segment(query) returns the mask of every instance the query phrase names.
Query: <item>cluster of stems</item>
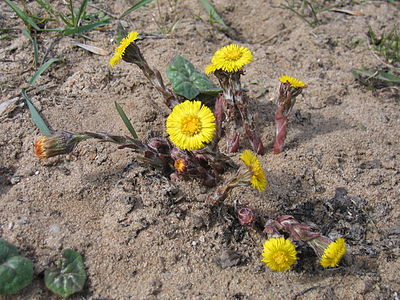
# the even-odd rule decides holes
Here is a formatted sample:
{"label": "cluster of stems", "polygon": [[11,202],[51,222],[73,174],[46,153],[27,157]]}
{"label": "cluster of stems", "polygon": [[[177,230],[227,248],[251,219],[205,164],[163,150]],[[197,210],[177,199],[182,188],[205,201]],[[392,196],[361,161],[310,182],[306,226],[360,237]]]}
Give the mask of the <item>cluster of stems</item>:
{"label": "cluster of stems", "polygon": [[219,203],[225,200],[233,189],[240,186],[249,186],[251,181],[252,176],[252,172],[246,167],[240,167],[237,172],[229,176],[225,182],[217,187],[213,192],[208,195],[207,200],[207,204],[214,205]]}
{"label": "cluster of stems", "polygon": [[228,143],[227,147],[229,152],[237,152],[240,144],[241,129],[244,131],[255,153],[260,154],[264,154],[265,150],[262,142],[259,136],[256,132],[253,117],[249,109],[249,103],[247,95],[243,90],[241,86],[240,76],[244,74],[242,70],[234,72],[226,72],[222,70],[216,70],[213,74],[217,77],[224,94],[218,96],[215,105],[215,113],[217,124],[217,131],[216,136],[218,141],[220,139],[223,131],[228,137]]}

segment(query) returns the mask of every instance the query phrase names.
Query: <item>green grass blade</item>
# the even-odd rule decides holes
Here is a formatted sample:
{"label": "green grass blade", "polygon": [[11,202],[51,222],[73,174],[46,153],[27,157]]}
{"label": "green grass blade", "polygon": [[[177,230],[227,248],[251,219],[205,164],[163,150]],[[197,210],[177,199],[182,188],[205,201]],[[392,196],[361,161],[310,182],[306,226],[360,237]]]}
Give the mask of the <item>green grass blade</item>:
{"label": "green grass blade", "polygon": [[70,20],[61,13],[59,15],[60,17],[66,26],[67,25],[69,27],[73,27],[74,25],[74,24],[70,22]]}
{"label": "green grass blade", "polygon": [[79,25],[81,20],[85,13],[86,8],[88,3],[88,0],[83,0],[79,9],[78,13],[76,17],[76,25]]}
{"label": "green grass blade", "polygon": [[389,72],[380,71],[376,78],[380,80],[388,82],[388,83],[400,85],[400,77],[398,77],[394,75],[389,71]]}
{"label": "green grass blade", "polygon": [[133,11],[155,0],[141,0],[139,1],[138,1],[131,7],[122,14],[119,18],[120,19],[121,19],[129,14]]}
{"label": "green grass blade", "polygon": [[121,23],[122,22],[118,22],[118,24],[114,37],[115,42],[118,44],[120,43],[122,39],[126,37],[128,35],[128,31],[125,29]]}
{"label": "green grass blade", "polygon": [[68,8],[69,8],[71,15],[71,22],[75,28],[78,24],[74,21],[76,21],[74,8],[72,2],[72,0],[69,0]]}
{"label": "green grass blade", "polygon": [[83,32],[89,31],[106,25],[109,23],[109,19],[107,18],[98,22],[82,26],[67,29],[61,34],[65,36],[75,34],[79,34]]}
{"label": "green grass blade", "polygon": [[34,55],[34,59],[35,67],[39,66],[38,65],[38,46],[36,38],[33,38],[29,32],[29,31],[24,28],[23,27],[22,32],[28,39],[30,39],[33,45]]}
{"label": "green grass blade", "polygon": [[47,125],[35,107],[30,100],[24,89],[23,89],[21,93],[26,102],[31,115],[33,121],[40,131],[44,136],[48,136],[52,134],[52,132]]}
{"label": "green grass blade", "polygon": [[395,84],[400,85],[400,77],[397,76],[390,71],[388,72],[378,70],[358,69],[351,69],[351,71],[356,80],[359,80],[360,82],[365,84],[366,80],[374,79],[379,81],[388,83],[389,84]]}
{"label": "green grass blade", "polygon": [[133,126],[128,118],[125,113],[121,106],[116,102],[115,101],[115,106],[119,114],[125,125],[133,137],[133,138],[138,139],[138,137],[133,127]]}
{"label": "green grass blade", "polygon": [[47,0],[35,0],[38,5],[45,10],[54,18],[56,17],[54,13],[53,9],[50,4]]}
{"label": "green grass blade", "polygon": [[215,22],[225,27],[228,27],[224,22],[215,9],[208,0],[199,0],[209,15],[209,18]]}
{"label": "green grass blade", "polygon": [[58,58],[53,58],[49,60],[40,67],[38,71],[34,74],[29,82],[29,84],[33,85],[43,72],[47,70],[53,62],[60,61],[60,59]]}
{"label": "green grass blade", "polygon": [[34,21],[21,10],[10,0],[4,0],[25,23],[30,25],[34,28],[39,31],[41,30]]}

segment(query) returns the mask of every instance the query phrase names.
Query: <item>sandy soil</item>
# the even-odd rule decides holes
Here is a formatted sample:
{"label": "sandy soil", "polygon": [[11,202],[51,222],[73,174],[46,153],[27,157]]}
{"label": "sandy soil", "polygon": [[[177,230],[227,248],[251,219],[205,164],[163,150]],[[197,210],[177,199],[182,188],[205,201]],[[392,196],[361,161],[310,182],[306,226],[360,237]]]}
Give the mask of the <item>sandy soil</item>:
{"label": "sandy soil", "polygon": [[[70,248],[83,254],[89,278],[84,290],[70,299],[400,299],[400,238],[400,129],[399,90],[393,88],[369,89],[356,82],[350,72],[350,68],[375,67],[384,64],[384,58],[371,52],[366,33],[370,25],[376,32],[388,31],[400,18],[399,8],[384,1],[342,1],[343,9],[359,12],[363,15],[349,15],[332,11],[319,14],[321,24],[313,29],[288,10],[277,8],[283,1],[273,0],[215,1],[215,7],[232,30],[227,35],[207,22],[207,15],[197,1],[178,1],[177,11],[170,13],[180,19],[174,31],[160,38],[146,38],[139,44],[150,65],[155,66],[162,72],[175,54],[183,55],[201,70],[208,64],[215,50],[230,43],[244,45],[253,51],[255,61],[246,68],[242,83],[249,92],[261,137],[269,152],[260,159],[267,172],[268,189],[261,193],[249,188],[239,188],[217,209],[210,209],[203,202],[212,189],[201,187],[198,181],[172,181],[156,170],[136,162],[128,149],[118,150],[112,145],[90,141],[79,144],[72,155],[40,160],[33,156],[33,142],[40,134],[20,96],[20,90],[35,72],[31,42],[17,30],[13,38],[0,40],[1,104],[10,101],[0,116],[0,236],[18,247],[35,265],[35,281],[18,294],[4,299],[49,299],[55,297],[44,287],[43,274],[63,249]],[[123,134],[128,133],[114,108],[114,101],[118,101],[125,109],[140,137],[166,136],[164,124],[168,112],[159,95],[146,80],[138,68],[122,63],[112,69],[108,65],[109,56],[95,55],[73,45],[73,41],[98,46],[112,53],[114,46],[112,39],[116,26],[115,22],[105,29],[89,33],[92,42],[77,36],[63,38],[55,44],[48,57],[58,57],[64,60],[52,66],[38,81],[40,88],[28,92],[33,102],[53,128],[73,131],[92,130]],[[339,269],[325,270],[317,266],[317,259],[305,245],[299,245],[301,259],[293,270],[280,273],[270,271],[260,260],[262,245],[266,238],[260,231],[241,227],[233,214],[233,201],[253,207],[262,218],[272,218],[284,214],[293,214],[301,221],[314,226],[332,238],[346,237],[350,252]],[[289,126],[286,151],[279,155],[272,154],[277,77],[287,73],[305,81],[309,86],[296,104]],[[151,5],[125,18],[129,29],[148,34],[161,32],[153,18],[158,18],[157,9]],[[3,1],[0,5],[0,28],[18,28],[25,27]],[[94,1],[94,5],[117,15],[132,5],[132,1]],[[55,39],[53,34],[41,33],[37,35],[41,56]],[[167,1],[160,1],[163,14],[168,11]],[[239,154],[228,154],[237,162]],[[336,1],[325,1],[328,6]]]}

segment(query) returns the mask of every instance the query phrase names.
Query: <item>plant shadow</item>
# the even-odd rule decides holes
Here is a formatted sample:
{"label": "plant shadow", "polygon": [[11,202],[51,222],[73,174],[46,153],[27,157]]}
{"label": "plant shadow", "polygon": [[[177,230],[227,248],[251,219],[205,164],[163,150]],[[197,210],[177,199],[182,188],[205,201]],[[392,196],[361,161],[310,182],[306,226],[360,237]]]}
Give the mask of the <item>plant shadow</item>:
{"label": "plant shadow", "polygon": [[[332,132],[352,128],[336,116],[327,118],[323,116],[323,114],[313,111],[312,112],[298,109],[291,112],[288,122],[287,136],[285,150],[294,149],[303,143],[319,136],[328,134]],[[264,145],[268,153],[268,149],[272,149],[275,137],[275,129],[274,116],[277,105],[271,101],[255,101],[255,103],[251,108],[254,115],[255,124],[256,128],[262,128],[262,141],[268,141]]]}

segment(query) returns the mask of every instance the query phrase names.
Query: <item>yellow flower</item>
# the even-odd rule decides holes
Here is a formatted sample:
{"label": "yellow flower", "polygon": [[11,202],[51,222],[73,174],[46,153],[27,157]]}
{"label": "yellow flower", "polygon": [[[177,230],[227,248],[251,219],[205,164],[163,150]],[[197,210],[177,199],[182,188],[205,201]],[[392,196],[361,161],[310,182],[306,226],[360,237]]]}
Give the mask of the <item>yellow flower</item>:
{"label": "yellow flower", "polygon": [[205,72],[206,74],[210,74],[213,73],[218,69],[217,66],[216,66],[212,64],[211,64],[207,66],[206,65]]}
{"label": "yellow flower", "polygon": [[306,84],[303,82],[293,77],[286,75],[279,77],[280,82],[284,83],[288,82],[292,87],[299,88],[306,87]]}
{"label": "yellow flower", "polygon": [[324,268],[329,267],[336,267],[338,266],[340,261],[345,254],[346,252],[346,246],[345,241],[343,238],[339,238],[334,242],[330,243],[326,249],[325,249],[323,254],[320,260],[320,263]]}
{"label": "yellow flower", "polygon": [[261,191],[265,190],[266,186],[266,180],[264,171],[259,161],[255,155],[249,150],[244,150],[240,157],[244,163],[250,170],[252,174],[251,181],[252,186],[257,189]]}
{"label": "yellow flower", "polygon": [[292,265],[296,262],[297,258],[297,253],[296,249],[294,245],[291,241],[281,237],[279,238],[271,238],[266,241],[263,246],[263,250],[262,254],[263,258],[262,261],[271,269],[275,271],[284,271],[290,269]]}
{"label": "yellow flower", "polygon": [[223,47],[215,52],[214,56],[212,58],[212,64],[206,67],[205,71],[207,74],[212,73],[216,70],[220,69],[227,72],[236,72],[240,70],[247,64],[253,61],[253,56],[250,50],[245,47],[236,45],[237,44],[232,44],[227,46]]}
{"label": "yellow flower", "polygon": [[113,57],[110,59],[109,64],[112,66],[114,66],[122,59],[125,52],[126,48],[138,38],[138,32],[134,32],[132,31],[126,37],[121,40],[120,44],[116,49]]}
{"label": "yellow flower", "polygon": [[190,101],[188,100],[175,106],[166,121],[166,130],[173,144],[179,148],[185,150],[194,150],[199,149],[205,146],[205,143],[211,142],[214,136],[216,126],[215,121],[215,117],[211,110],[200,101]]}

